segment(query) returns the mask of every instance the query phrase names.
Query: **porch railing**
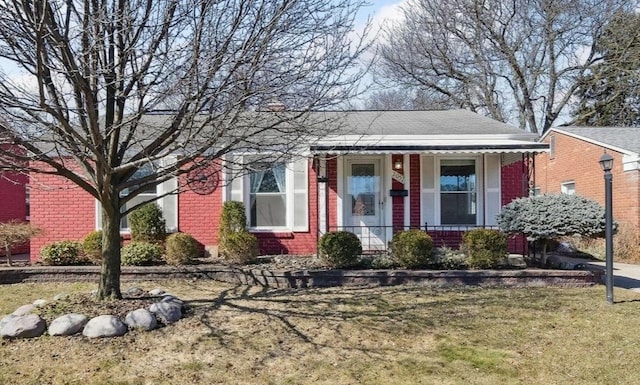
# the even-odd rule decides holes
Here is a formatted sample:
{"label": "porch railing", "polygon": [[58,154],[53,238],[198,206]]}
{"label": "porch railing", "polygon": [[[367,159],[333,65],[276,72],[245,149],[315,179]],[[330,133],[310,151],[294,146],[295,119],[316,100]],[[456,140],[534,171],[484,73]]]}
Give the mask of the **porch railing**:
{"label": "porch railing", "polygon": [[425,231],[432,237],[435,247],[448,247],[458,249],[462,240],[462,235],[467,231],[478,228],[493,229],[498,229],[498,226],[466,225],[431,225],[425,224],[422,226],[330,226],[329,231],[347,231],[356,234],[360,239],[365,252],[387,251],[393,235],[398,231],[414,229],[419,229]]}

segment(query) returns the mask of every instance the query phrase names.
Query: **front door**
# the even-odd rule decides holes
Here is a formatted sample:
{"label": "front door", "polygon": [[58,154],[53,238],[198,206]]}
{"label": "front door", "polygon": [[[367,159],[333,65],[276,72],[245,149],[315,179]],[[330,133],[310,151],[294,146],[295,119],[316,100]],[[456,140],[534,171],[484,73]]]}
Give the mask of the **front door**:
{"label": "front door", "polygon": [[344,229],[354,233],[360,238],[364,250],[376,250],[385,249],[385,237],[386,231],[383,225],[384,200],[382,192],[381,159],[355,159],[346,161],[346,189],[344,210],[345,214]]}

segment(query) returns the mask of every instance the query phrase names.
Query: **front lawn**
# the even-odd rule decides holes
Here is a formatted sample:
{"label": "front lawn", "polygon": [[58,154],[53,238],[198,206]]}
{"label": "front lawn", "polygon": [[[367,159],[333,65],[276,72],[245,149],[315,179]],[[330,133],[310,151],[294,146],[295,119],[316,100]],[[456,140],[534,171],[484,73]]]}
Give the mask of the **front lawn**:
{"label": "front lawn", "polygon": [[[83,337],[41,337],[29,340],[2,340],[0,347],[0,384],[370,384],[634,384],[640,377],[638,321],[640,317],[640,294],[616,288],[616,305],[606,304],[604,287],[569,289],[550,288],[506,289],[461,288],[456,290],[406,286],[378,288],[344,288],[289,290],[268,290],[256,287],[235,286],[202,280],[141,282],[135,285],[147,290],[160,287],[187,301],[191,309],[190,315],[173,325],[151,332],[131,332],[120,338],[89,340]],[[58,292],[89,292],[95,285],[51,283],[0,285],[0,314],[9,313],[19,306],[39,298],[50,298]]]}

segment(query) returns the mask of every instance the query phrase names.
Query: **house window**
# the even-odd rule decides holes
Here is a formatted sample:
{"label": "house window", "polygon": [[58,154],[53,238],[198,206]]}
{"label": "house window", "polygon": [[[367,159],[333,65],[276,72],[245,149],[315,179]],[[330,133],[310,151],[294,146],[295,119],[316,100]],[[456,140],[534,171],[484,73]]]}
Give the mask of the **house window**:
{"label": "house window", "polygon": [[575,190],[575,182],[573,181],[569,181],[561,184],[561,193],[564,194],[571,195],[575,195],[576,191]]}
{"label": "house window", "polygon": [[476,224],[477,205],[476,202],[477,193],[476,188],[476,166],[474,160],[442,160],[440,166],[440,196],[441,224]]}
{"label": "house window", "polygon": [[[166,224],[167,231],[172,232],[177,231],[178,214],[177,211],[177,195],[171,193],[177,191],[178,185],[177,178],[172,178],[158,185],[146,188],[124,205],[121,209],[122,213],[129,208],[142,203],[152,201],[156,203],[161,208]],[[132,177],[132,180],[140,179],[153,173],[153,168],[149,165],[145,165],[137,170]],[[96,201],[96,229],[102,229],[102,215],[100,202]],[[122,217],[120,223],[120,232],[127,233],[130,231],[128,217]],[[124,190],[120,193],[121,198],[126,196],[133,190],[138,186],[133,186],[128,189]],[[172,162],[172,159],[166,158],[162,162]],[[155,199],[159,196],[163,198]]]}
{"label": "house window", "polygon": [[542,195],[541,190],[541,188],[536,186],[537,187],[534,187],[531,194],[529,195],[534,196],[538,196]]}
{"label": "house window", "polygon": [[[154,200],[158,194],[158,186],[151,186],[153,187],[148,187],[143,190],[135,197],[121,208],[121,212],[126,211],[130,207],[132,207],[138,204]],[[137,170],[134,174],[131,179],[134,180],[143,178],[153,173],[151,166],[145,165]],[[129,231],[129,225],[128,216],[126,216],[121,218],[120,227],[120,231]],[[130,191],[135,190],[137,186],[131,187],[133,188],[123,190],[120,194],[121,197],[126,197]]]}
{"label": "house window", "polygon": [[250,172],[250,226],[254,228],[267,227],[286,227],[287,223],[287,187],[286,168],[284,163],[259,163],[251,166],[257,170]]}
{"label": "house window", "polygon": [[549,159],[554,159],[556,154],[556,140],[555,135],[550,135],[549,142],[549,148],[550,150],[549,155]]}

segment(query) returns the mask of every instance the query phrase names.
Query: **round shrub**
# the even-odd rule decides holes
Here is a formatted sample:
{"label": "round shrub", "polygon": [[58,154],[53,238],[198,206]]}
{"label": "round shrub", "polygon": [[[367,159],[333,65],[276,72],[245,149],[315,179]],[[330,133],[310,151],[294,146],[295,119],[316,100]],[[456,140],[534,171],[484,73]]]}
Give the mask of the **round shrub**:
{"label": "round shrub", "polygon": [[102,244],[102,238],[103,234],[101,230],[97,230],[91,232],[87,234],[83,240],[82,245],[82,250],[84,254],[89,260],[93,264],[101,264]]}
{"label": "round shrub", "polygon": [[224,243],[228,234],[246,231],[247,221],[244,203],[237,201],[226,201],[223,205],[220,218],[219,230],[220,242]]}
{"label": "round shrub", "polygon": [[358,237],[353,233],[345,231],[326,232],[319,240],[319,254],[324,263],[335,268],[344,268],[356,265],[359,257],[362,253],[362,246]]}
{"label": "round shrub", "polygon": [[463,236],[461,249],[465,253],[467,262],[470,268],[477,269],[485,269],[497,267],[504,259],[507,255],[508,251],[507,246],[507,238],[505,234],[498,230],[488,229],[475,229],[465,233]]}
{"label": "round shrub", "polygon": [[242,231],[238,232],[232,232],[226,235],[226,237],[223,248],[221,244],[220,253],[224,259],[230,262],[243,265],[255,262],[259,254],[258,240],[254,235],[246,231]]}
{"label": "round shrub", "polygon": [[43,263],[47,265],[54,265],[58,266],[63,265],[72,265],[85,264],[86,260],[82,253],[82,246],[79,242],[71,241],[57,241],[45,246],[41,251],[41,258]]}
{"label": "round shrub", "polygon": [[166,234],[166,223],[162,211],[158,205],[154,203],[148,203],[136,209],[129,214],[128,218],[132,241],[136,241],[158,243],[164,241]]}
{"label": "round shrub", "polygon": [[162,261],[163,248],[159,245],[153,243],[136,241],[124,246],[121,251],[121,260],[123,265],[128,265],[141,266],[158,264]]}
{"label": "round shrub", "polygon": [[167,236],[165,243],[165,261],[171,265],[183,265],[192,263],[194,258],[199,254],[200,250],[197,241],[191,235],[183,233],[175,233]]}
{"label": "round shrub", "polygon": [[433,263],[434,259],[433,240],[427,233],[421,230],[398,231],[393,237],[391,243],[391,250],[392,254],[400,266],[410,269],[425,267]]}

